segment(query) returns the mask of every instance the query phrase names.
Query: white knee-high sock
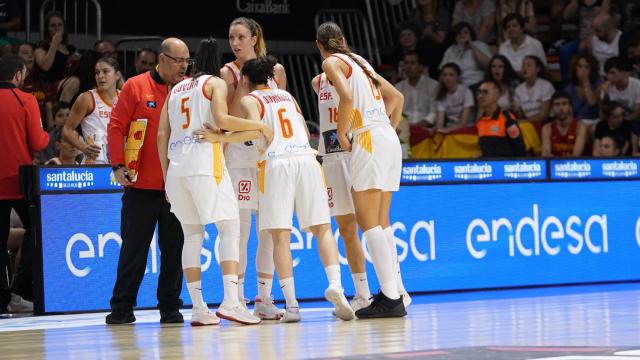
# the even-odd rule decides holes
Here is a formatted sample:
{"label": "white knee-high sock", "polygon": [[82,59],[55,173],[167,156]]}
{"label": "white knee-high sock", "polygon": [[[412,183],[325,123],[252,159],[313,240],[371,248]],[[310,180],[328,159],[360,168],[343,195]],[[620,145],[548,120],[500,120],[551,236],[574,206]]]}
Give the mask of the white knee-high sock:
{"label": "white knee-high sock", "polygon": [[202,293],[202,289],[201,280],[193,282],[187,283],[188,290],[192,303],[194,309],[198,308],[202,309],[207,307],[207,306],[203,299]]}
{"label": "white knee-high sock", "polygon": [[355,296],[359,296],[365,299],[369,299],[371,296],[370,290],[368,285],[368,281],[366,272],[362,273],[352,273],[352,277],[354,285],[356,291]]}
{"label": "white knee-high sock", "polygon": [[384,229],[384,230],[387,241],[390,249],[390,253],[392,258],[392,262],[394,265],[394,270],[396,278],[397,285],[399,293],[402,294],[407,293],[403,283],[401,273],[400,266],[397,254],[397,249],[396,242],[393,230],[390,226]]}
{"label": "white knee-high sock", "polygon": [[342,288],[341,281],[341,274],[340,265],[327,265],[329,266],[325,267],[325,271],[329,284],[329,286],[335,286],[341,288]]}
{"label": "white knee-high sock", "polygon": [[238,291],[238,279],[237,275],[223,275],[224,302],[230,304],[234,304],[238,303],[237,295]]}
{"label": "white knee-high sock", "polygon": [[292,306],[297,307],[298,303],[295,294],[295,286],[293,277],[288,277],[290,278],[280,279],[279,281],[282,291],[285,297],[286,303],[287,308]]}
{"label": "white knee-high sock", "polygon": [[391,299],[398,299],[400,296],[397,287],[393,264],[389,252],[389,248],[385,234],[380,226],[377,226],[364,232],[363,236],[365,237],[368,249],[373,262],[375,271],[379,281],[381,289],[385,296]]}

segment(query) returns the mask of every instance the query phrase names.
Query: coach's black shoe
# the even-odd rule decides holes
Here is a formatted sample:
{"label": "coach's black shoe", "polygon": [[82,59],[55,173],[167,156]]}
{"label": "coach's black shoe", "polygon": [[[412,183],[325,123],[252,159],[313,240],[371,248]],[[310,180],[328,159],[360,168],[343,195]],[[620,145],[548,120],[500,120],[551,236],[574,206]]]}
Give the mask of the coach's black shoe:
{"label": "coach's black shoe", "polygon": [[177,310],[173,310],[171,311],[161,311],[160,314],[161,314],[160,323],[182,323],[184,322],[183,315]]}
{"label": "coach's black shoe", "polygon": [[389,298],[380,291],[374,298],[370,305],[355,312],[356,317],[360,319],[378,318],[395,317],[402,317],[407,315],[404,305],[402,297],[395,300]]}
{"label": "coach's black shoe", "polygon": [[114,310],[106,316],[105,321],[106,324],[127,324],[135,322],[136,320],[132,310],[125,311],[119,310]]}

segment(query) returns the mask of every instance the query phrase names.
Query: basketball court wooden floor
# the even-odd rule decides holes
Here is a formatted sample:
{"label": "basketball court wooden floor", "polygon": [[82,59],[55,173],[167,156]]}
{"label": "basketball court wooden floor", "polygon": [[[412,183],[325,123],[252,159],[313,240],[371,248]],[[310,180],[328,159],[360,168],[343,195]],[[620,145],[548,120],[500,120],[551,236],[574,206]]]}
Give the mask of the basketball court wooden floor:
{"label": "basketball court wooden floor", "polygon": [[[136,325],[107,326],[103,324],[105,313],[12,318],[0,318],[0,359],[224,359],[293,359],[297,358],[402,359],[492,359],[500,360],[541,359],[570,360],[640,360],[640,284],[607,285],[466,293],[424,296],[415,296],[407,317],[402,319],[340,321],[333,317],[326,303],[303,303],[302,322],[297,324],[283,324],[267,322],[257,326],[240,326],[225,322],[220,326],[193,328],[188,325],[160,325],[157,311],[138,311]],[[189,319],[189,311],[184,309],[185,318]]]}

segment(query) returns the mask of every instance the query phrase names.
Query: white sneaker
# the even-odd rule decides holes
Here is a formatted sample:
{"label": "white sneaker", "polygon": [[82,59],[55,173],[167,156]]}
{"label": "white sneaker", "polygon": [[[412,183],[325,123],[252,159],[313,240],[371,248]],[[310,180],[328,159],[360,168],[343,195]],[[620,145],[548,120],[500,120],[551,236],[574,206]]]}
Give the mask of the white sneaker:
{"label": "white sneaker", "polygon": [[220,323],[220,319],[207,308],[195,307],[192,311],[191,322],[191,326],[198,326],[217,325]]}
{"label": "white sneaker", "polygon": [[275,305],[273,300],[270,296],[263,299],[257,297],[255,298],[253,315],[257,316],[264,320],[279,320],[285,314],[285,310],[280,309]]}
{"label": "white sneaker", "polygon": [[227,303],[223,302],[215,313],[220,318],[240,323],[246,325],[251,325],[258,324],[262,321],[260,318],[253,315],[244,307],[239,303]]}
{"label": "white sneaker", "polygon": [[349,304],[347,300],[344,295],[344,290],[335,286],[329,286],[325,291],[325,298],[334,305],[334,312],[337,317],[341,319],[346,321],[354,319],[355,316],[354,311]]}
{"label": "white sneaker", "polygon": [[360,309],[364,308],[370,305],[371,304],[371,300],[360,295],[357,295],[351,300],[350,305],[354,312],[354,313]]}
{"label": "white sneaker", "polygon": [[405,309],[408,308],[412,301],[412,300],[408,292],[406,292],[401,294],[400,294],[403,300],[404,305]]}
{"label": "white sneaker", "polygon": [[292,306],[286,308],[284,315],[280,318],[280,322],[283,323],[299,322],[301,320],[300,311],[298,306]]}
{"label": "white sneaker", "polygon": [[245,298],[239,300],[242,307],[247,311],[249,311],[247,305],[249,303],[249,299]]}
{"label": "white sneaker", "polygon": [[7,306],[7,311],[10,313],[29,313],[33,312],[33,302],[25,300],[20,296],[11,292],[11,298],[10,302]]}

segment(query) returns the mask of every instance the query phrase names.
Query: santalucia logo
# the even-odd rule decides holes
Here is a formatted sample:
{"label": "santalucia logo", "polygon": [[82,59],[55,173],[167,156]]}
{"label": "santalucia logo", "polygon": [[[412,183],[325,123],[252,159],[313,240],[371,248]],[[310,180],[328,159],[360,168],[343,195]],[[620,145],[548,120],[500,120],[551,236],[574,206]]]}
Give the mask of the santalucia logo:
{"label": "santalucia logo", "polygon": [[516,179],[523,178],[534,178],[542,176],[542,168],[540,164],[535,162],[530,163],[524,162],[521,162],[513,164],[504,164],[504,171],[505,177]]}
{"label": "santalucia logo", "polygon": [[454,166],[454,177],[458,179],[469,180],[479,180],[486,179],[492,177],[493,171],[492,165],[485,163],[469,163],[471,164],[460,165]]}
{"label": "santalucia logo", "polygon": [[580,178],[587,177],[591,175],[591,164],[585,161],[579,162],[574,161],[572,162],[568,162],[556,164],[554,165],[554,169],[556,176],[564,178]]}
{"label": "santalucia logo", "polygon": [[70,170],[70,171],[65,170],[60,172],[46,174],[46,184],[48,188],[67,189],[80,189],[93,186],[94,184],[94,174],[90,171],[87,170],[83,171]]}
{"label": "santalucia logo", "polygon": [[413,165],[407,165],[403,166],[402,171],[402,180],[409,181],[431,181],[438,180],[442,178],[442,169],[440,165],[436,164],[426,165],[428,164],[417,164]]}
{"label": "santalucia logo", "polygon": [[615,178],[620,177],[624,178],[629,177],[633,177],[638,175],[638,171],[637,164],[633,161],[615,161],[609,162],[602,163],[602,175]]}

